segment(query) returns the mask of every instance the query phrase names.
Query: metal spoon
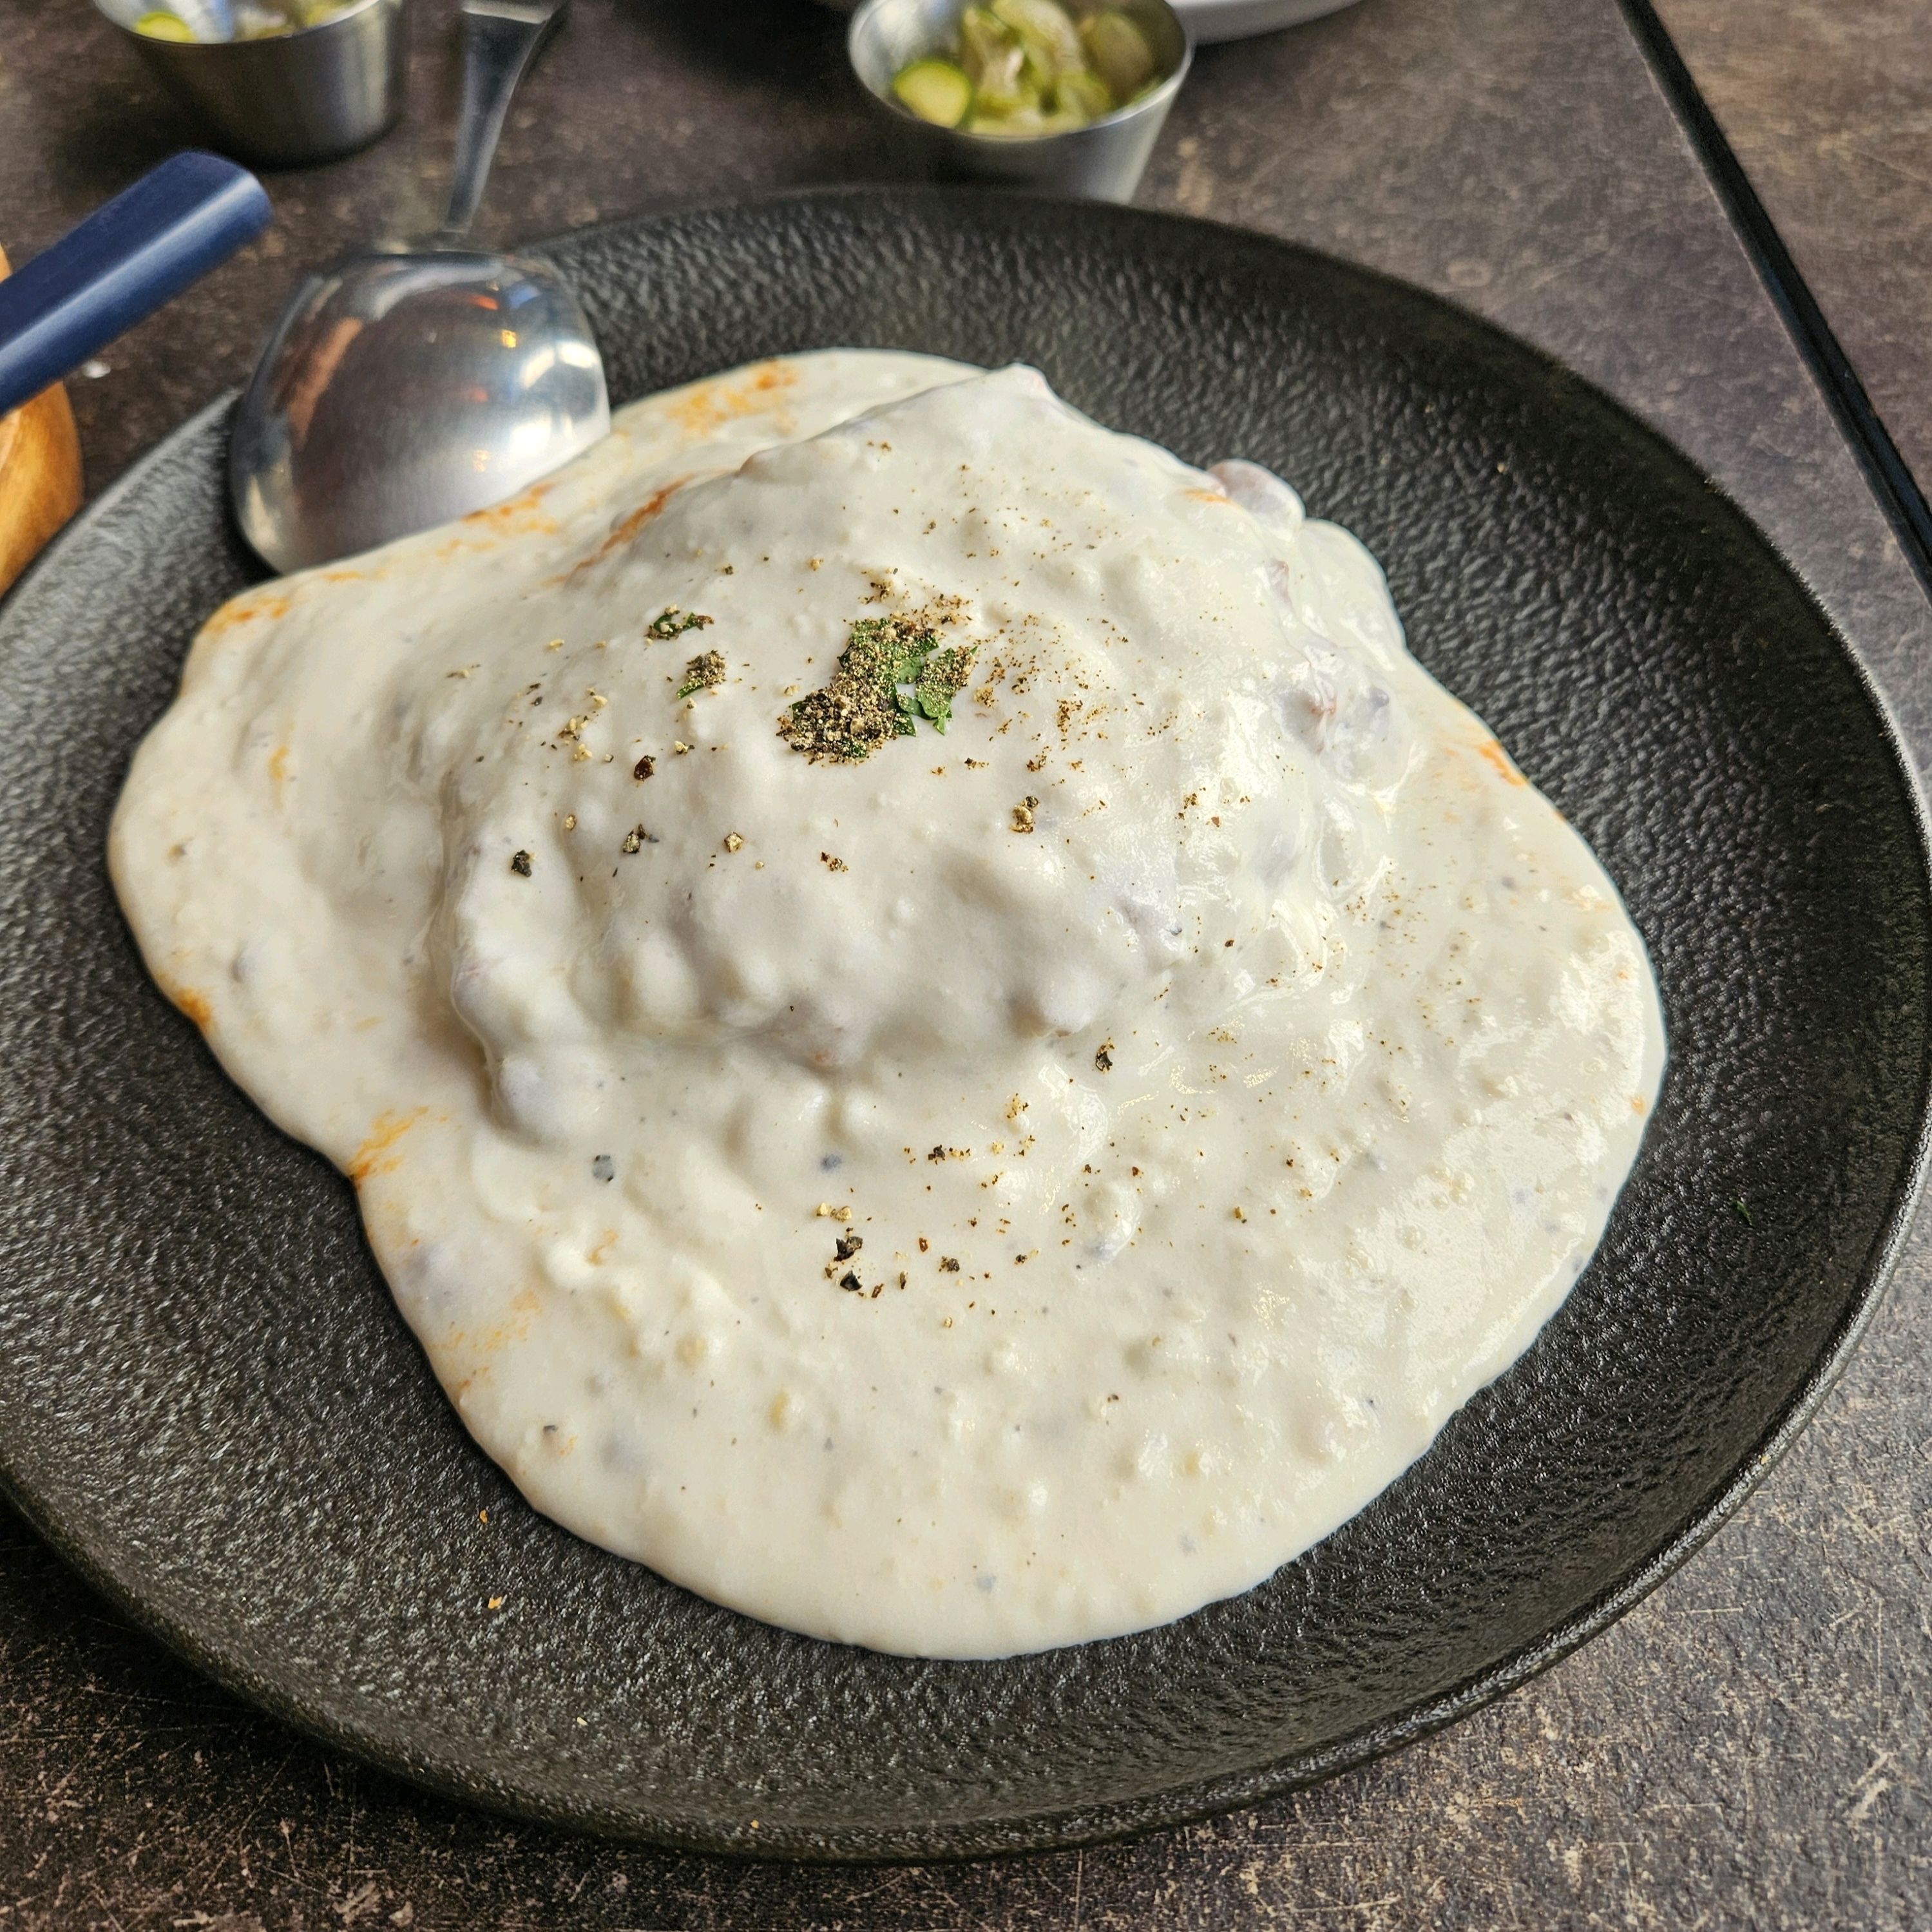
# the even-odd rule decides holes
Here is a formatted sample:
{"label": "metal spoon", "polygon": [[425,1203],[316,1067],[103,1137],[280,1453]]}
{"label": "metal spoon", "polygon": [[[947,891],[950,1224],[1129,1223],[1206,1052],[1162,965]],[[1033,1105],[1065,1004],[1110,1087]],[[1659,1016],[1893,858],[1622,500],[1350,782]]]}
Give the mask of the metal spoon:
{"label": "metal spoon", "polygon": [[285,310],[238,406],[230,441],[230,490],[243,535],[268,562],[284,573],[329,561],[502,502],[604,436],[610,423],[602,362],[578,302],[554,271],[533,260],[466,250],[462,240],[477,208],[512,92],[568,0],[464,0],[464,78],[449,210],[438,233],[416,246],[357,253],[305,282]]}

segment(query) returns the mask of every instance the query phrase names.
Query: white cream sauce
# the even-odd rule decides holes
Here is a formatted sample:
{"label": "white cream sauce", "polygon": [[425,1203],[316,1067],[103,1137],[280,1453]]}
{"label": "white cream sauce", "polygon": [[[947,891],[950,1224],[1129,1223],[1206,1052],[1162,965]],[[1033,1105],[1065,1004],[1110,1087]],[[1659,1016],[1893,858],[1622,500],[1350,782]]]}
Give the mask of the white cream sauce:
{"label": "white cream sauce", "polygon": [[[1034,374],[844,351],[767,364],[638,404],[606,445],[502,509],[238,598],[197,639],[177,701],[138,752],[112,830],[112,874],[152,970],[268,1113],[354,1178],[374,1251],[465,1424],[539,1510],[715,1600],[802,1632],[904,1653],[990,1657],[1136,1630],[1251,1586],[1364,1507],[1533,1338],[1588,1262],[1636,1153],[1665,1058],[1658,998],[1641,943],[1595,860],[1471,715],[1413,663],[1372,558],[1251,465],[1203,473],[1068,410]],[[924,721],[857,763],[813,761],[778,733],[792,703],[826,682],[856,620],[917,611],[976,656],[944,735]],[[715,650],[723,680],[680,699],[690,660]],[[665,640],[648,628],[671,608],[712,620]]]}

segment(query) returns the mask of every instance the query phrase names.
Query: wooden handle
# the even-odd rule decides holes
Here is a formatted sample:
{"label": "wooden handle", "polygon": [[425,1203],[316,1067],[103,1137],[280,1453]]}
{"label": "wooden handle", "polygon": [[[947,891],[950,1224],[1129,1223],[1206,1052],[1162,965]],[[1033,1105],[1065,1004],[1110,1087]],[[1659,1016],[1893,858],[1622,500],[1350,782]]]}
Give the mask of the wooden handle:
{"label": "wooden handle", "polygon": [[[82,476],[77,434],[64,388],[56,382],[0,421],[0,594],[4,592],[32,558],[78,508],[82,499]],[[4,251],[0,251],[0,277],[8,271]]]}

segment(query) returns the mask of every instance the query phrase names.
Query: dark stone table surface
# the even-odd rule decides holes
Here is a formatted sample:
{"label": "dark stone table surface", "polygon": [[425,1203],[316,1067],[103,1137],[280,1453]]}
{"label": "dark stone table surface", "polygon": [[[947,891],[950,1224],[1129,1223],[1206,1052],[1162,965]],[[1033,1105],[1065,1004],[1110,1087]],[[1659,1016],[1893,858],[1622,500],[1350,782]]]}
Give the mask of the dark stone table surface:
{"label": "dark stone table surface", "polygon": [[[1797,1449],[1708,1549],[1609,1634],[1504,1701],[1400,1756],[1252,1812],[1084,1853],[933,1868],[810,1869],[676,1857],[539,1832],[429,1798],[267,1721],[198,1678],[84,1588],[0,1505],[0,1928],[626,1927],[636,1928],[1333,1926],[1346,1928],[1909,1928],[1931,1924],[1932,1396],[1927,1372],[1932,1244],[1918,1238],[1862,1351]],[[1142,192],[1148,202],[1274,231],[1413,279],[1538,342],[1604,384],[1684,446],[1760,519],[1867,656],[1922,760],[1932,748],[1932,616],[1611,0],[1366,0],[1323,23],[1202,56]],[[884,178],[888,166],[845,82],[836,26],[800,0],[578,0],[569,26],[518,104],[490,198],[497,232],[512,238],[650,208],[820,181]],[[1663,10],[1909,457],[1932,464],[1924,292],[1932,284],[1932,57],[1916,0],[1667,0]],[[191,410],[239,379],[297,270],[374,230],[421,224],[447,164],[450,0],[421,0],[407,123],[376,149],[332,169],[272,178],[277,223],[260,241],[73,386],[94,488]],[[0,238],[26,255],[190,134],[81,0],[0,0]]]}

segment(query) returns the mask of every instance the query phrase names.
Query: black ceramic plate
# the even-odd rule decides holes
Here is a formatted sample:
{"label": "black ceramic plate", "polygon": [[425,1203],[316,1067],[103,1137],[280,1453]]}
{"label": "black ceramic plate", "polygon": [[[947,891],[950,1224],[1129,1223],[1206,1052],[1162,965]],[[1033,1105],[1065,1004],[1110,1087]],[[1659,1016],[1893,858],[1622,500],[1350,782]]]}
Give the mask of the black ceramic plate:
{"label": "black ceramic plate", "polygon": [[267,1126],[146,980],[109,892],[100,854],[129,751],[164,704],[197,623],[251,573],[221,508],[222,410],[186,425],[82,520],[0,613],[0,1471],[30,1517],[100,1588],[224,1682],[301,1724],[422,1782],[532,1815],[688,1845],[812,1856],[928,1856],[1069,1844],[1246,1802],[1390,1749],[1523,1678],[1614,1618],[1711,1532],[1792,1436],[1854,1341],[1906,1222],[1924,1148],[1932,908],[1917,797],[1879,704],[1825,618],[1752,527],[1678,456],[1574,376],[1424,294],[1265,239],[1116,209],[880,191],[815,196],[592,230],[550,251],[583,291],[620,399],[775,351],[856,343],[1036,363],[1076,404],[1202,461],[1239,454],[1276,467],[1378,554],[1420,659],[1478,710],[1604,859],[1648,941],[1662,980],[1674,1054],[1660,1108],[1601,1252],[1539,1342],[1365,1514],[1256,1592],[1143,1636],[994,1664],[911,1662],[796,1638],[700,1601],[536,1517],[465,1437],[394,1312],[337,1174]]}

